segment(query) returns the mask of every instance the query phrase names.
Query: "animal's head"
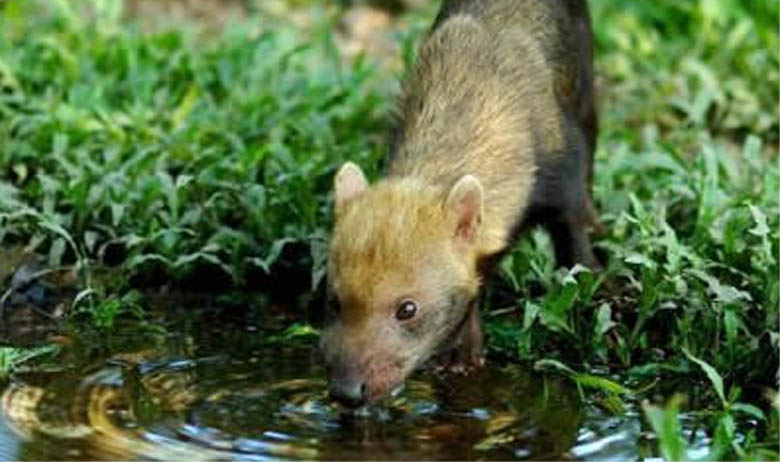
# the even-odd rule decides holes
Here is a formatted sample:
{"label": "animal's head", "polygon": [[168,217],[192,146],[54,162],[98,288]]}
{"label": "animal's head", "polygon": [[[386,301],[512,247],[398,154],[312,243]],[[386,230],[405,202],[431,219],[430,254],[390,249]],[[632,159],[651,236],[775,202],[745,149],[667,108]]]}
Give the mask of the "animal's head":
{"label": "animal's head", "polygon": [[475,177],[466,174],[447,191],[410,179],[385,179],[370,187],[361,170],[355,164],[347,163],[340,170],[334,180],[335,224],[331,237],[328,260],[329,305],[328,322],[320,344],[328,365],[331,395],[347,404],[356,405],[374,402],[401,386],[408,375],[435,352],[461,325],[478,290],[477,248],[483,205],[482,187]]}

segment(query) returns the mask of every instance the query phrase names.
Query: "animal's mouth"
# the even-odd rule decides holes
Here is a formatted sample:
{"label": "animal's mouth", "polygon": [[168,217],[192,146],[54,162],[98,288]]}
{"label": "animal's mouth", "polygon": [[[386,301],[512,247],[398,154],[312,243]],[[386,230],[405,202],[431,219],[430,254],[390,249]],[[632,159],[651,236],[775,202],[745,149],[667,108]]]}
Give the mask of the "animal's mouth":
{"label": "animal's mouth", "polygon": [[342,406],[342,414],[355,418],[368,417],[372,415],[376,405],[381,408],[381,403],[385,402],[388,399],[392,399],[398,397],[403,391],[406,383],[402,382],[393,387],[388,393],[369,400],[356,407]]}
{"label": "animal's mouth", "polygon": [[370,393],[367,397],[366,402],[372,405],[381,403],[394,398],[398,396],[403,390],[406,383],[403,380],[399,382],[381,390],[374,390],[374,393]]}

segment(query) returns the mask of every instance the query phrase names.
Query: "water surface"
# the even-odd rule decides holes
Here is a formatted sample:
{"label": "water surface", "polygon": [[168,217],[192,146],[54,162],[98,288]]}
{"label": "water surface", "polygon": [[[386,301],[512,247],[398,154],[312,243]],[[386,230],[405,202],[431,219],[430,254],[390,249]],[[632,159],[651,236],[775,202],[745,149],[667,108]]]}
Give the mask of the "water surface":
{"label": "water surface", "polygon": [[583,404],[576,390],[559,378],[539,376],[520,365],[502,365],[491,361],[481,373],[460,377],[421,372],[411,378],[401,394],[377,406],[351,413],[328,399],[323,365],[316,351],[314,335],[284,340],[247,322],[244,314],[232,311],[186,309],[157,321],[127,325],[109,339],[71,338],[54,361],[24,364],[2,391],[2,418],[0,424],[0,459],[33,460],[172,460],[270,460],[449,459],[618,460],[652,458],[652,438],[645,438],[639,415],[631,409],[619,416],[589,404]]}

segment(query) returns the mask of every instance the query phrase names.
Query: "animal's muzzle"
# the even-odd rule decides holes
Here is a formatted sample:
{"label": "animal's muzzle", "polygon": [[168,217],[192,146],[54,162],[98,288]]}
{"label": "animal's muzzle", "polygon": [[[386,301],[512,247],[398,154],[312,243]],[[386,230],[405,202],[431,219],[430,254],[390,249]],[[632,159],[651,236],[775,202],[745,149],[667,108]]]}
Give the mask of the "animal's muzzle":
{"label": "animal's muzzle", "polygon": [[330,396],[334,399],[349,407],[358,407],[367,403],[367,388],[365,382],[361,380],[351,379],[333,379],[330,383],[329,390]]}

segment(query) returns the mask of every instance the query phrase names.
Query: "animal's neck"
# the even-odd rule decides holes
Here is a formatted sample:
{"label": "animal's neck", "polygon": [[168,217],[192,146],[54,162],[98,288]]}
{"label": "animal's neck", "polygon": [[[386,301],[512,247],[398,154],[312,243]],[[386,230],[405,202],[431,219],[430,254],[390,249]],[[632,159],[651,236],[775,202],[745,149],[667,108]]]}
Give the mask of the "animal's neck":
{"label": "animal's neck", "polygon": [[[512,231],[523,217],[533,185],[535,162],[534,155],[538,130],[555,130],[557,125],[538,118],[534,105],[550,106],[553,99],[545,75],[528,75],[543,73],[542,56],[534,47],[533,41],[521,34],[511,33],[511,39],[498,40],[471,17],[456,16],[449,19],[435,31],[420,50],[418,61],[405,87],[401,105],[401,117],[388,172],[390,176],[419,178],[448,190],[463,175],[470,174],[478,177],[484,189],[484,247],[487,254],[500,251],[509,243]],[[538,134],[548,143],[556,139],[556,132]]]}
{"label": "animal's neck", "polygon": [[[461,128],[453,128],[450,133],[443,133],[441,128],[435,124],[429,127],[418,126],[409,131],[389,167],[389,177],[394,178],[411,178],[437,188],[445,193],[463,176],[469,174],[477,177],[484,188],[484,209],[481,254],[488,255],[502,251],[510,241],[512,231],[523,216],[533,185],[534,159],[530,130],[523,130],[517,118],[478,110],[461,115]],[[441,107],[433,117],[438,118],[456,117],[456,107]]]}

